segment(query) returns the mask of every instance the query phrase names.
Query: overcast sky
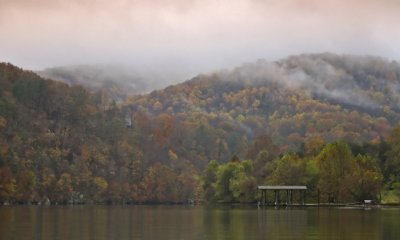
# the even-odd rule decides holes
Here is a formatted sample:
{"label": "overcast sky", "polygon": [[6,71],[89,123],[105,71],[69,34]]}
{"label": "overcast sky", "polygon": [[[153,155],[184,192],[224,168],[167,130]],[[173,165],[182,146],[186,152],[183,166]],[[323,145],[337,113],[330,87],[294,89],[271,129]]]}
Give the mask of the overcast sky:
{"label": "overcast sky", "polygon": [[396,60],[400,60],[400,0],[227,0],[28,0],[0,0],[0,61],[6,61],[22,67],[35,70],[55,66],[77,64],[119,63],[159,69],[176,69],[190,74],[235,66],[262,58],[269,60],[276,60],[290,55],[302,53],[331,52],[364,55],[377,55]]}

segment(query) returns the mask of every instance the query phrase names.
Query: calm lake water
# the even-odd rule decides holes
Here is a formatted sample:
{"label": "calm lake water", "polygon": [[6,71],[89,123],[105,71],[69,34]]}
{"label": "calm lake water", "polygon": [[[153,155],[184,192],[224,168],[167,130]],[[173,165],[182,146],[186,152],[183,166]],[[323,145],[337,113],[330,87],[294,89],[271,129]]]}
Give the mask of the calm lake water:
{"label": "calm lake water", "polygon": [[400,239],[400,208],[370,209],[318,208],[305,208],[283,209],[247,207],[160,206],[9,206],[0,206],[0,239],[4,240],[13,239],[30,239],[47,240],[51,239],[96,240],[152,239],[156,240],[161,239],[187,240],[194,239],[364,239]]}

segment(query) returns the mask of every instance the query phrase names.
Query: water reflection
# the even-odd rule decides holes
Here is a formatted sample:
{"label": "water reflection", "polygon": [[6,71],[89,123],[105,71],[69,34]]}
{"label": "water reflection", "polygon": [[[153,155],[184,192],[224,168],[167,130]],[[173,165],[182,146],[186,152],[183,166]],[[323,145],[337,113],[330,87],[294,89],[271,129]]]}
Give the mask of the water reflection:
{"label": "water reflection", "polygon": [[55,239],[94,239],[105,240],[116,239],[120,240],[127,239],[396,239],[400,234],[400,209],[373,209],[369,210],[359,209],[313,208],[276,209],[272,208],[240,207],[199,207],[177,206],[52,206],[48,207],[36,206],[5,206],[0,208],[0,239],[36,239],[40,240]]}

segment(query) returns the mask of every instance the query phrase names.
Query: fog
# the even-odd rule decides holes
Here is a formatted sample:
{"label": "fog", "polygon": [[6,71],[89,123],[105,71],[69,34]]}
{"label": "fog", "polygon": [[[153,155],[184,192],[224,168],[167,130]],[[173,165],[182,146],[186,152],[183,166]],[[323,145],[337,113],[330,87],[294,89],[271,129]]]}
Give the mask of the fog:
{"label": "fog", "polygon": [[36,70],[57,66],[83,64],[119,64],[137,69],[159,72],[168,71],[187,79],[201,72],[208,72],[223,68],[231,68],[246,62],[253,62],[260,58],[273,61],[291,55],[303,53],[328,52],[363,55],[378,55],[390,59],[400,59],[400,29],[397,25],[400,21],[400,0],[348,0],[344,1],[324,0],[194,0],[115,0],[111,1],[101,0],[0,0],[0,61],[10,62],[21,67]]}

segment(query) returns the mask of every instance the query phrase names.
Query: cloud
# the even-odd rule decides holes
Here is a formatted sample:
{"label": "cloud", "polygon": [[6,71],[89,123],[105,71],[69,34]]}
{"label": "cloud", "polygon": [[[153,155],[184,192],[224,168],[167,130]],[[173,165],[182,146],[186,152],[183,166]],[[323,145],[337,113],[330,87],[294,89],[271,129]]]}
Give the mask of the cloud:
{"label": "cloud", "polygon": [[293,54],[308,52],[331,52],[378,55],[399,60],[400,52],[398,45],[400,39],[400,29],[396,26],[400,19],[400,4],[394,0],[373,1],[369,0],[350,0],[346,1],[320,0],[222,0],[218,1],[206,0],[135,0],[131,1],[125,0],[72,0],[68,1],[54,0],[0,0],[0,61],[9,61],[24,67],[36,69],[53,66],[73,64],[118,63],[160,69],[173,69],[184,72],[186,76],[216,69],[235,66],[247,61],[254,61],[259,58],[274,60]]}

